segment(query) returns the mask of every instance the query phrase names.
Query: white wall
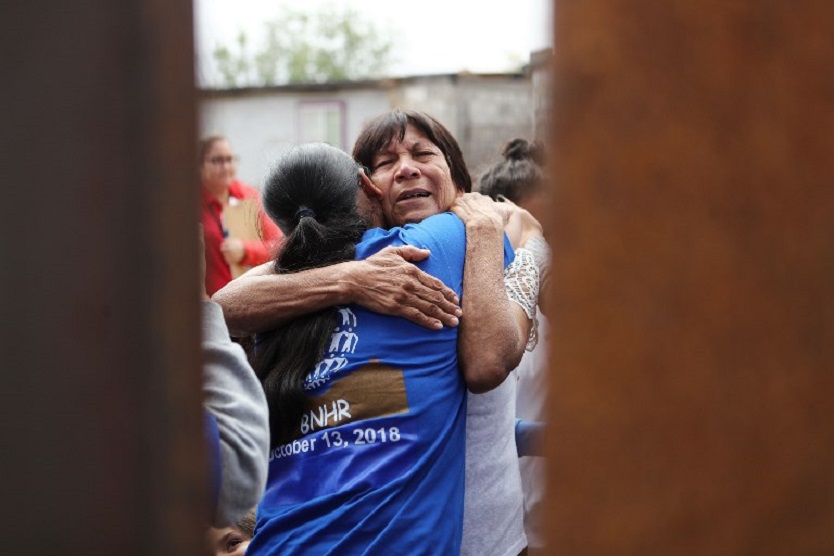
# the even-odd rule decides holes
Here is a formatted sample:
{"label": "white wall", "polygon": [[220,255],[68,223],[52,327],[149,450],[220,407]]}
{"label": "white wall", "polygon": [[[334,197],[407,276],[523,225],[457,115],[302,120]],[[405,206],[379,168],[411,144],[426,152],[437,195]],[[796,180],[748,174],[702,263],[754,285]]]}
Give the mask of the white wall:
{"label": "white wall", "polygon": [[475,75],[424,77],[393,82],[377,82],[364,85],[354,84],[346,88],[278,88],[249,91],[235,91],[208,93],[201,103],[201,134],[220,133],[226,136],[240,157],[238,176],[244,181],[260,189],[272,163],[291,146],[301,141],[298,112],[300,102],[341,102],[344,107],[344,127],[339,147],[349,153],[361,129],[370,118],[393,108],[413,109],[428,112],[448,127],[460,144],[473,178],[477,177],[483,168],[499,159],[503,143],[515,137],[533,138],[533,111],[530,79],[497,75],[480,77]]}
{"label": "white wall", "polygon": [[278,91],[273,90],[244,93],[226,96],[210,96],[202,100],[200,106],[200,126],[201,136],[218,133],[226,136],[239,156],[238,177],[245,182],[260,188],[272,164],[281,154],[300,141],[300,134],[297,113],[299,102],[324,101],[338,101],[343,103],[345,125],[341,148],[349,152],[364,123],[371,117],[390,109],[388,93],[380,89],[368,90],[357,89],[317,92]]}

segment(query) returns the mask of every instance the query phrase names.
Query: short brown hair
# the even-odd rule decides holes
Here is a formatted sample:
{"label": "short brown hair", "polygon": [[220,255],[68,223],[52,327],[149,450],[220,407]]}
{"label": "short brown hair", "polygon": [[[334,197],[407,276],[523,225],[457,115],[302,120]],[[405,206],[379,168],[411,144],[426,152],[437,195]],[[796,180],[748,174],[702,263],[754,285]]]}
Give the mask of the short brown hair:
{"label": "short brown hair", "polygon": [[353,156],[358,163],[367,167],[372,167],[374,157],[382,150],[387,147],[395,137],[400,141],[404,138],[407,126],[412,125],[422,133],[441,150],[450,169],[452,179],[457,189],[464,192],[471,192],[472,181],[458,143],[449,130],[433,117],[424,112],[393,110],[376,117],[365,125],[354,145]]}

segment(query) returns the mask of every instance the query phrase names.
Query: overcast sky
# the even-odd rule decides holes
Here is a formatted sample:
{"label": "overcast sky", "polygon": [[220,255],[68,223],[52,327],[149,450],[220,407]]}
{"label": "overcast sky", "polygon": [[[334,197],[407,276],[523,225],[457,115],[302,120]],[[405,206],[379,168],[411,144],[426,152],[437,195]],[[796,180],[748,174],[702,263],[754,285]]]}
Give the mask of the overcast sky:
{"label": "overcast sky", "polygon": [[391,66],[391,74],[397,76],[455,72],[466,70],[477,72],[499,72],[517,68],[519,64],[527,61],[530,52],[551,46],[551,0],[520,0],[493,2],[486,0],[422,0],[418,2],[404,2],[400,0],[195,0],[195,29],[198,66],[197,73],[200,83],[207,84],[216,78],[210,53],[219,45],[233,43],[239,31],[243,30],[254,45],[263,34],[264,22],[276,17],[282,5],[313,7],[328,3],[338,6],[347,5],[372,19],[383,29],[391,29],[397,40],[396,48],[397,58]]}

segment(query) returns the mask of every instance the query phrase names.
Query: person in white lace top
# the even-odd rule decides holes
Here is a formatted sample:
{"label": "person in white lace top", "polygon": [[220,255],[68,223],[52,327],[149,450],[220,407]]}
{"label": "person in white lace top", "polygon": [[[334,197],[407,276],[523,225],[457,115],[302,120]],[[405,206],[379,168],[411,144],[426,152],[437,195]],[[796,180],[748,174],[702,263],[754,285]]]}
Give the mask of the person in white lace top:
{"label": "person in white lace top", "polygon": [[[527,248],[534,253],[540,273],[540,293],[535,310],[539,343],[533,350],[525,353],[515,373],[517,381],[516,408],[518,453],[524,499],[524,526],[529,545],[528,554],[541,553],[544,549],[544,526],[542,512],[544,501],[544,458],[535,456],[543,454],[541,439],[536,436],[531,437],[532,442],[522,442],[518,431],[521,423],[542,423],[533,430],[541,430],[546,419],[547,373],[548,360],[547,353],[547,319],[542,310],[549,274],[550,250],[543,237],[538,237],[527,244]],[[516,137],[504,146],[502,159],[484,172],[479,179],[478,191],[497,200],[509,200],[528,210],[532,215],[545,223],[546,192],[545,165],[543,145]]]}

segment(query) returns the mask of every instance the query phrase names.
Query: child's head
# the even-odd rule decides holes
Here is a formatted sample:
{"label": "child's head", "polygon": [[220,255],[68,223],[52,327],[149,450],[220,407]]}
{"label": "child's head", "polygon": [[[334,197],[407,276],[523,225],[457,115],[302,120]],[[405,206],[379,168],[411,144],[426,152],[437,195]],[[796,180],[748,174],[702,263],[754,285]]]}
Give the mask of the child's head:
{"label": "child's head", "polygon": [[210,554],[217,556],[243,556],[250,542],[254,535],[255,517],[255,512],[252,510],[235,524],[227,527],[219,528],[210,528],[207,534],[207,540],[209,544]]}

